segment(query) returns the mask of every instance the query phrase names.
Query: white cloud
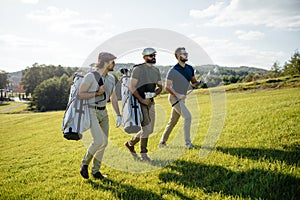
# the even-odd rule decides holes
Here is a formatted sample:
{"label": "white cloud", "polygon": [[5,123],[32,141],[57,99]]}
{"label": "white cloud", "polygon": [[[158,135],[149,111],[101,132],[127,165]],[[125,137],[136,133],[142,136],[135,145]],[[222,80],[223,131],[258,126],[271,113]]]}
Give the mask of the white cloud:
{"label": "white cloud", "polygon": [[10,72],[17,71],[21,69],[25,69],[26,66],[30,66],[35,62],[49,65],[50,64],[68,66],[80,66],[83,62],[85,58],[86,54],[86,47],[81,47],[75,50],[73,46],[64,45],[58,41],[52,41],[44,40],[33,38],[28,38],[17,35],[9,34],[2,34],[0,37],[0,55],[7,55],[5,56],[1,56],[0,59],[1,66],[0,67]]}
{"label": "white cloud", "polygon": [[286,1],[276,0],[266,0],[262,1],[258,0],[233,0],[227,5],[219,2],[208,7],[208,8],[201,10],[190,10],[190,16],[196,19],[208,19],[206,25],[215,26],[226,26],[249,25],[264,25],[268,27],[279,28],[296,29],[300,29],[300,0],[290,0]]}
{"label": "white cloud", "polygon": [[[21,69],[25,69],[26,66],[30,66],[36,62],[46,64],[63,64],[67,63],[73,66],[78,66],[78,63],[82,63],[82,60],[78,54],[78,52],[56,41],[43,40],[36,38],[30,38],[12,34],[0,34],[0,54],[5,56],[0,56],[0,61],[1,65],[0,68],[4,68],[5,70],[10,72],[17,71]],[[72,60],[68,58],[72,56]]]}
{"label": "white cloud", "polygon": [[3,44],[0,46],[10,47],[15,48],[13,47],[36,48],[46,48],[50,46],[53,46],[55,43],[47,41],[34,38],[35,39],[29,38],[27,38],[11,34],[3,34],[1,35],[0,36],[0,44]]}
{"label": "white cloud", "polygon": [[203,48],[208,54],[212,59],[214,63],[219,65],[226,66],[250,66],[262,68],[269,69],[272,64],[277,60],[284,60],[287,55],[281,51],[278,52],[274,51],[266,51],[262,50],[254,49],[248,46],[246,46],[237,42],[232,42],[228,40],[213,39],[205,37],[198,37],[194,39],[197,43],[203,47]]}
{"label": "white cloud", "polygon": [[42,22],[57,21],[65,20],[70,19],[75,16],[79,13],[69,9],[63,9],[63,10],[56,7],[50,6],[52,7],[47,7],[46,10],[37,10],[30,13],[26,16],[30,19]]}
{"label": "white cloud", "polygon": [[39,0],[21,0],[22,3],[31,4],[35,4],[39,3]]}
{"label": "white cloud", "polygon": [[248,31],[248,32],[240,30],[237,30],[235,33],[241,41],[242,40],[258,40],[264,37],[265,34],[259,31]]}
{"label": "white cloud", "polygon": [[190,10],[190,16],[194,17],[195,18],[204,18],[217,16],[220,11],[222,10],[224,3],[222,2],[218,2],[218,3],[211,5],[206,9],[202,10],[196,10],[194,9]]}
{"label": "white cloud", "polygon": [[49,7],[44,10],[38,10],[28,14],[27,17],[32,20],[43,23],[47,26],[47,29],[53,32],[64,33],[70,34],[70,35],[78,37],[83,37],[87,39],[97,39],[106,37],[110,36],[115,27],[111,22],[112,14],[108,13],[104,13],[99,16],[95,17],[92,19],[84,19],[80,18],[80,14],[78,12],[68,9],[62,9],[55,7]]}

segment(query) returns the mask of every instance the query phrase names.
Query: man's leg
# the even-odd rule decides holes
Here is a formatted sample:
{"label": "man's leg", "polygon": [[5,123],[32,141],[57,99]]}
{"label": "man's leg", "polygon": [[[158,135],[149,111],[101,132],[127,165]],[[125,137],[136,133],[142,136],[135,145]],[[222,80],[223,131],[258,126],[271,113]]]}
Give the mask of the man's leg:
{"label": "man's leg", "polygon": [[101,164],[105,149],[106,148],[108,144],[109,126],[109,119],[106,110],[102,111],[100,111],[99,122],[100,120],[99,124],[101,128],[102,131],[100,132],[102,137],[102,144],[96,152],[94,156],[92,171],[92,174],[96,174],[100,170]]}
{"label": "man's leg", "polygon": [[160,140],[160,144],[165,144],[167,141],[173,129],[177,123],[180,117],[180,114],[173,108],[172,107],[171,115],[168,123],[166,127]]}
{"label": "man's leg", "polygon": [[152,159],[148,157],[147,153],[148,151],[147,147],[149,135],[152,133],[153,133],[155,121],[155,104],[152,104],[149,108],[149,113],[150,123],[142,128],[141,137],[140,147],[141,159],[142,161],[146,161],[151,162],[152,160]]}
{"label": "man's leg", "polygon": [[[90,145],[88,149],[88,152],[84,155],[86,155],[83,159],[83,164],[87,164],[88,165],[91,159],[87,159],[88,155],[94,155],[99,148],[102,144],[103,143],[103,139],[102,136],[103,132],[102,128],[100,126],[99,121],[96,115],[95,109],[90,109],[90,113],[91,113],[90,117],[91,121],[91,129],[90,129],[93,140],[93,141]],[[98,134],[101,133],[102,133],[102,134]]]}
{"label": "man's leg", "polygon": [[192,117],[190,113],[190,112],[186,106],[184,101],[181,101],[179,102],[181,115],[184,119],[184,137],[185,145],[188,146],[192,144],[191,141],[190,137],[190,133],[191,121]]}
{"label": "man's leg", "polygon": [[81,168],[80,172],[81,174],[84,178],[88,178],[88,166],[92,159],[93,159],[94,155],[98,149],[99,149],[103,142],[103,139],[100,133],[102,130],[99,124],[98,118],[97,118],[95,109],[89,109],[91,122],[91,133],[93,138],[93,142],[91,143],[84,156],[81,163]]}
{"label": "man's leg", "polygon": [[142,130],[140,131],[131,138],[128,142],[130,145],[130,146],[134,146],[136,144],[140,141],[140,137],[141,137]]}
{"label": "man's leg", "polygon": [[125,147],[127,147],[133,157],[136,158],[138,157],[136,152],[134,148],[134,145],[140,141],[140,139],[141,131],[138,132],[138,133],[133,136],[130,140],[124,143]]}
{"label": "man's leg", "polygon": [[[141,122],[142,126],[141,130],[128,141],[124,144],[129,150],[133,157],[137,157],[136,150],[135,152],[134,145],[137,143],[141,140],[142,136],[143,135],[145,134],[143,129],[145,129],[143,128],[150,125],[148,124],[151,124],[151,118],[150,120],[149,110],[148,106],[144,105],[141,105],[141,108],[143,116],[143,121]],[[146,143],[144,139],[142,147],[143,146],[144,148],[144,146],[147,142]],[[152,123],[153,124],[154,124],[154,120]],[[147,132],[151,131],[149,130],[150,131],[145,131]]]}

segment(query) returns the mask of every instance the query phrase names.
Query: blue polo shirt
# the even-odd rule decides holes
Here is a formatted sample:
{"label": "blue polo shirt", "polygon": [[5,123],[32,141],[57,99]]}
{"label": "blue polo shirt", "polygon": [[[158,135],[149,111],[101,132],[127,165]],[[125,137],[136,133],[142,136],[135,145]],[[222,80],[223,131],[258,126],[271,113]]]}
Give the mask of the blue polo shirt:
{"label": "blue polo shirt", "polygon": [[189,90],[191,78],[194,76],[194,71],[193,67],[187,64],[185,64],[185,67],[180,66],[182,65],[177,64],[171,68],[168,72],[166,77],[168,80],[172,80],[172,87],[176,92],[181,94],[186,95],[188,88]]}

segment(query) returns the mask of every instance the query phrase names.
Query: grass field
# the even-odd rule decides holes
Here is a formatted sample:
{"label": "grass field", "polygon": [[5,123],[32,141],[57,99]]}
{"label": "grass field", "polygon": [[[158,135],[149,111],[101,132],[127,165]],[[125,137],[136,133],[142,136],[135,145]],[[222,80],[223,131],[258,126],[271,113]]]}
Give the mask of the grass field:
{"label": "grass field", "polygon": [[[150,199],[281,199],[300,199],[300,87],[279,89],[236,92],[226,92],[226,117],[221,135],[214,149],[204,158],[199,158],[199,152],[208,130],[211,117],[211,98],[208,93],[199,90],[194,93],[200,110],[198,115],[193,115],[193,119],[194,143],[198,148],[184,151],[179,144],[169,144],[174,152],[180,152],[179,156],[171,162],[167,159],[155,162],[164,167],[153,167],[133,160],[125,150],[123,143],[131,137],[123,132],[121,128],[114,128],[115,118],[111,115],[110,143],[125,153],[113,157],[106,156],[107,163],[102,164],[101,171],[109,177],[102,181],[93,179],[85,180],[79,175],[79,164],[88,145],[83,141],[68,141],[63,138],[60,128],[63,112],[31,113],[23,113],[18,110],[6,110],[10,105],[0,106],[0,133],[1,143],[0,147],[1,163],[0,199]],[[157,122],[156,133],[149,140],[150,155],[155,159],[164,154],[169,150],[159,150],[157,146],[164,127],[168,119],[170,107],[165,96],[159,96],[157,100]],[[147,172],[133,172],[129,169],[119,169],[115,166],[124,166],[129,163],[134,163],[134,167],[144,169],[150,167]],[[181,134],[181,123],[174,132]],[[113,155],[109,146],[105,155]],[[171,139],[176,138],[175,133]]]}

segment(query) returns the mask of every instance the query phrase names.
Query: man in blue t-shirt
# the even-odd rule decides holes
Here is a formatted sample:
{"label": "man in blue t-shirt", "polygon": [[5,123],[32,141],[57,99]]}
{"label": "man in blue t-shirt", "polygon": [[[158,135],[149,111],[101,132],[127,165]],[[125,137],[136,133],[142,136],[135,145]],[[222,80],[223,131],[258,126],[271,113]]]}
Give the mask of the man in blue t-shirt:
{"label": "man in blue t-shirt", "polygon": [[165,86],[166,91],[169,92],[169,101],[172,106],[172,110],[170,119],[166,127],[159,143],[159,147],[166,147],[166,142],[169,137],[171,132],[177,123],[181,115],[184,119],[184,136],[185,146],[188,148],[192,148],[195,146],[191,142],[190,136],[190,132],[191,120],[192,117],[188,109],[185,104],[185,100],[188,90],[191,86],[196,87],[201,83],[196,80],[194,75],[194,71],[193,67],[185,63],[188,61],[188,54],[184,47],[180,47],[175,50],[175,56],[178,61],[178,63],[169,70],[167,74]]}

